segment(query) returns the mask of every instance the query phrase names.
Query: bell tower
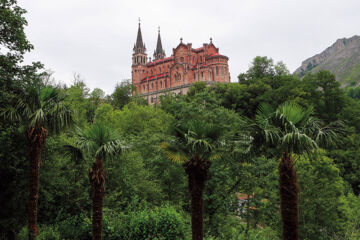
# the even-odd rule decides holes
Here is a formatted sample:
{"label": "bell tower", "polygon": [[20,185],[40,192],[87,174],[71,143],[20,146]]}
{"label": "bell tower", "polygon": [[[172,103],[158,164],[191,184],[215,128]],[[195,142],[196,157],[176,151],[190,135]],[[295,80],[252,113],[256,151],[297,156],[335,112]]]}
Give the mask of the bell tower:
{"label": "bell tower", "polygon": [[133,86],[137,87],[139,91],[138,86],[141,81],[146,75],[146,71],[147,57],[146,48],[142,38],[140,18],[139,17],[139,21],[138,30],[136,42],[134,45],[132,57],[132,82]]}

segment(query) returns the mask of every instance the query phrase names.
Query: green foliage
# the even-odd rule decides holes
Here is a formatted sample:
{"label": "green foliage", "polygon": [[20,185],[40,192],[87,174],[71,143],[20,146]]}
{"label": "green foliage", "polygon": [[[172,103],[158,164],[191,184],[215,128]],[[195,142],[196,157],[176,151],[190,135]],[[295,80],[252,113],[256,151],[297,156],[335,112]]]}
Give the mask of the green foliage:
{"label": "green foliage", "polygon": [[70,217],[60,222],[55,225],[55,229],[60,233],[61,237],[61,239],[68,240],[74,239],[85,240],[91,239],[91,219],[83,215],[77,215]]}
{"label": "green foliage", "polygon": [[358,221],[358,211],[358,207],[352,208],[346,199],[354,197],[345,195],[345,189],[344,182],[340,175],[340,171],[336,166],[333,161],[325,156],[324,152],[320,151],[305,156],[299,157],[296,163],[297,171],[299,175],[299,183],[301,188],[299,205],[300,211],[300,239],[328,239],[334,235],[344,235],[347,229],[354,221]]}
{"label": "green foliage", "polygon": [[27,24],[26,20],[23,16],[27,11],[18,6],[16,0],[2,0],[0,3],[0,42],[1,46],[13,52],[17,52],[21,54],[25,54],[25,51],[30,51],[33,47],[28,41],[24,32],[24,28]]}
{"label": "green foliage", "polygon": [[111,96],[111,102],[113,106],[117,109],[121,109],[127,104],[131,101],[131,97],[132,93],[135,89],[133,88],[135,88],[128,80],[117,84],[113,93]]}
{"label": "green foliage", "polygon": [[[57,230],[50,226],[45,226],[45,225],[39,227],[39,234],[37,237],[38,240],[58,240],[62,238],[60,238],[60,234]],[[19,240],[27,240],[28,238],[28,230],[25,226],[18,235],[17,238]]]}
{"label": "green foliage", "polygon": [[120,239],[157,239],[162,240],[169,239],[184,239],[186,226],[185,221],[181,215],[173,208],[169,206],[166,206],[161,208],[148,211],[146,210],[131,214],[127,217],[125,226],[127,226],[125,235]]}
{"label": "green foliage", "polygon": [[356,86],[358,87],[350,88],[347,90],[347,95],[352,98],[358,100],[360,100],[360,86]]}
{"label": "green foliage", "polygon": [[[184,152],[188,148],[192,151],[202,149],[204,154],[214,146],[210,140],[212,136],[196,131],[211,126],[217,128],[224,137],[219,154],[213,154],[204,195],[204,214],[206,239],[278,239],[281,231],[279,208],[279,189],[277,163],[280,148],[300,152],[305,149],[312,154],[297,156],[296,167],[299,176],[300,192],[300,227],[302,239],[356,239],[359,233],[360,211],[359,195],[360,163],[359,147],[360,119],[360,103],[357,96],[358,86],[344,92],[329,71],[306,75],[303,79],[290,75],[283,63],[274,64],[272,59],[265,57],[256,57],[249,70],[238,78],[240,83],[217,84],[209,87],[202,83],[196,83],[186,96],[161,96],[161,104],[147,107],[142,97],[131,96],[131,87],[129,83],[118,85],[110,99],[105,97],[101,88],[90,91],[78,74],[70,87],[55,87],[45,81],[48,75],[37,72],[41,65],[23,66],[17,65],[28,43],[15,42],[13,51],[19,58],[0,55],[0,80],[3,87],[0,91],[0,106],[16,106],[25,86],[40,87],[26,99],[36,99],[33,109],[49,106],[55,93],[74,114],[74,122],[83,130],[79,132],[69,131],[60,135],[50,135],[42,154],[39,196],[39,239],[91,239],[91,217],[90,187],[88,183],[88,170],[90,163],[94,161],[92,154],[118,151],[118,141],[100,147],[95,135],[104,143],[118,135],[131,147],[120,156],[114,156],[106,162],[106,192],[103,227],[104,239],[190,239],[190,215],[186,177],[182,165],[171,163],[160,147],[162,142],[172,142],[168,129],[176,124],[191,125],[197,120],[196,128],[179,132],[187,141],[181,148]],[[0,238],[10,239],[17,233],[26,238],[26,224],[27,170],[25,127],[24,122],[0,121],[0,175],[2,179],[0,186]],[[328,123],[339,120],[347,126],[348,136],[341,136],[342,145],[324,144],[325,134],[335,140],[333,132],[340,125]],[[236,196],[239,192],[252,196],[245,205],[245,211],[239,212]],[[68,155],[60,148],[64,145],[92,150],[88,153],[75,151]],[[313,140],[308,148],[304,148],[305,134]],[[327,149],[311,151],[314,143]],[[42,114],[32,114],[38,123]],[[16,5],[16,1],[5,1],[0,3]],[[1,17],[11,15],[9,7]],[[13,15],[15,21],[23,13],[18,12]],[[19,33],[19,41],[24,41],[23,36]],[[40,81],[36,84],[32,81],[35,77]]]}

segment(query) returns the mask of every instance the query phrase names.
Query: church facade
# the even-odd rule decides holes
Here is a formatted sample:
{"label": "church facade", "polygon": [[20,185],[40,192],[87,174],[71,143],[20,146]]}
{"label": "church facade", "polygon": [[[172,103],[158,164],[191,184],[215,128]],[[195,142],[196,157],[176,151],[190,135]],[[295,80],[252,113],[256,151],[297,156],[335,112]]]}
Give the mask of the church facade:
{"label": "church facade", "polygon": [[228,57],[220,54],[218,48],[216,48],[210,38],[210,43],[204,43],[202,47],[197,48],[193,48],[191,43],[184,44],[181,38],[179,45],[173,49],[172,55],[167,58],[163,49],[159,29],[156,49],[153,55],[153,59],[147,57],[146,48],[142,38],[140,23],[139,24],[136,42],[133,49],[132,64],[132,84],[137,88],[133,93],[144,97],[150,104],[158,103],[160,96],[167,93],[178,94],[186,94],[191,86],[196,82],[204,82],[208,85],[218,83],[225,83],[230,82],[230,76],[228,64]]}

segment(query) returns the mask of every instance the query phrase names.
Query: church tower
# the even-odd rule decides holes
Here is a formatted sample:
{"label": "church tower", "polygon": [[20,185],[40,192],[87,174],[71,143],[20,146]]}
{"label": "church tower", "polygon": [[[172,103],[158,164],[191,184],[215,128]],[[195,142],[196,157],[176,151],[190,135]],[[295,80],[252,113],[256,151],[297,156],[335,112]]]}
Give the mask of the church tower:
{"label": "church tower", "polygon": [[140,82],[142,78],[143,79],[146,75],[145,70],[146,72],[147,57],[145,44],[143,42],[140,24],[140,19],[139,22],[137,37],[136,42],[134,45],[132,59],[132,82],[134,86],[139,87],[137,86]]}
{"label": "church tower", "polygon": [[154,60],[163,59],[165,56],[165,52],[162,47],[161,39],[160,34],[160,26],[158,29],[158,36],[156,50],[154,52]]}

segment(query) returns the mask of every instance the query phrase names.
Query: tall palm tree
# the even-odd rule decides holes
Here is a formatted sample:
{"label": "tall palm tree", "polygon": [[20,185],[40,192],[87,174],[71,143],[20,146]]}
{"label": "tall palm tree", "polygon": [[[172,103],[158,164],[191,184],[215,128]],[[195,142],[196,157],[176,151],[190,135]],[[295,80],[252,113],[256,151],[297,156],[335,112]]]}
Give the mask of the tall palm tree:
{"label": "tall palm tree", "polygon": [[257,149],[266,146],[276,150],[281,155],[279,166],[280,200],[281,215],[283,226],[283,240],[298,240],[298,194],[299,190],[297,180],[297,174],[294,165],[293,154],[299,154],[308,153],[321,146],[338,142],[340,137],[343,133],[343,123],[340,121],[334,122],[326,126],[318,119],[311,117],[313,113],[313,108],[304,109],[300,106],[292,102],[286,102],[278,107],[275,112],[269,111],[267,107],[261,106],[258,110],[255,121],[249,120],[244,121],[243,129],[247,131],[250,136],[251,142],[250,146]]}
{"label": "tall palm tree", "polygon": [[67,145],[66,147],[69,153],[71,153],[74,158],[93,158],[95,160],[89,170],[89,178],[91,186],[92,198],[93,203],[92,206],[93,213],[92,220],[92,238],[95,240],[102,240],[102,212],[104,200],[105,184],[106,177],[104,167],[104,162],[106,158],[113,157],[117,155],[126,148],[121,141],[119,135],[107,126],[101,123],[95,123],[88,129],[84,131],[78,128],[76,132],[75,141],[74,145]]}
{"label": "tall palm tree", "polygon": [[219,157],[217,150],[221,143],[222,129],[210,123],[197,120],[193,120],[188,122],[178,124],[171,129],[172,140],[162,143],[161,147],[163,148],[169,159],[176,163],[181,163],[188,177],[188,188],[191,200],[192,228],[192,240],[203,240],[203,193],[208,175],[209,168],[212,160]]}
{"label": "tall palm tree", "polygon": [[28,152],[30,173],[29,176],[29,191],[28,214],[28,225],[29,239],[31,240],[36,238],[38,232],[37,223],[38,194],[39,190],[39,173],[41,158],[41,152],[49,132],[58,132],[72,124],[72,112],[64,103],[64,96],[61,95],[59,89],[52,87],[45,87],[40,79],[36,79],[28,83],[24,82],[24,85],[17,101],[13,106],[8,106],[2,113],[8,120],[15,122],[20,122],[25,129],[28,142]]}

